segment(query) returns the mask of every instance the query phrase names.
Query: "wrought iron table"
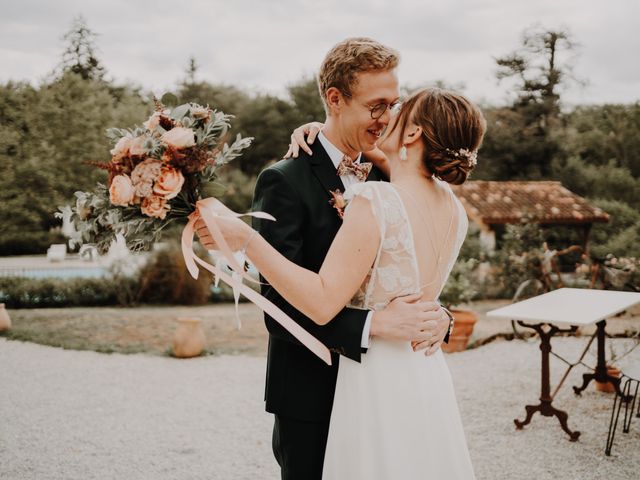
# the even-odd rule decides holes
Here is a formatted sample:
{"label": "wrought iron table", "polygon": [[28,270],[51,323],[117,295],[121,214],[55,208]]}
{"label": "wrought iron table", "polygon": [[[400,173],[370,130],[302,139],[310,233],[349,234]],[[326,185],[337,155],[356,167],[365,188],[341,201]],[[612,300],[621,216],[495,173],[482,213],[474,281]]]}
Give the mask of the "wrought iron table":
{"label": "wrought iron table", "polygon": [[[552,404],[554,398],[562,386],[572,368],[581,363],[593,341],[597,338],[597,364],[593,373],[583,374],[583,385],[574,388],[575,394],[580,394],[587,386],[592,379],[601,382],[612,382],[618,394],[622,395],[620,388],[620,379],[610,376],[607,371],[605,355],[606,319],[623,311],[640,302],[640,293],[605,290],[563,288],[488,312],[488,316],[515,320],[523,327],[533,329],[540,338],[541,360],[541,392],[539,405],[525,405],[526,415],[525,421],[513,420],[518,430],[529,424],[535,412],[547,417],[556,416],[562,428],[569,436],[571,441],[576,441],[580,435],[579,431],[568,429],[568,414],[564,411],[556,409]],[[597,328],[577,362],[570,363],[552,351],[551,338],[557,333],[573,333],[581,326],[596,324]],[[561,380],[551,394],[549,354],[553,354],[569,365]]]}

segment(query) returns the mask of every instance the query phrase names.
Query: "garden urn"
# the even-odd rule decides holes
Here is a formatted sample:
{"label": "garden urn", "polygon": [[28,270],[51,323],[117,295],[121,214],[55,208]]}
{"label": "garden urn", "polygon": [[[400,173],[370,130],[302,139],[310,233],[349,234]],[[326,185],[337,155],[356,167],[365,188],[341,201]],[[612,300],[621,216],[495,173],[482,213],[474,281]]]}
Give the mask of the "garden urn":
{"label": "garden urn", "polygon": [[5,305],[4,303],[0,303],[0,332],[8,330],[11,328],[11,320],[7,311],[6,310]]}
{"label": "garden urn", "polygon": [[[595,381],[595,386],[596,390],[601,392],[608,393],[612,393],[616,392],[614,384],[610,381],[605,383],[603,382]],[[621,375],[621,371],[618,367],[611,365],[607,365],[607,374],[615,378],[619,378]]]}
{"label": "garden urn", "polygon": [[203,352],[205,345],[205,335],[202,326],[201,320],[196,318],[178,318],[178,325],[173,338],[173,356],[180,358],[187,358],[199,356]]}

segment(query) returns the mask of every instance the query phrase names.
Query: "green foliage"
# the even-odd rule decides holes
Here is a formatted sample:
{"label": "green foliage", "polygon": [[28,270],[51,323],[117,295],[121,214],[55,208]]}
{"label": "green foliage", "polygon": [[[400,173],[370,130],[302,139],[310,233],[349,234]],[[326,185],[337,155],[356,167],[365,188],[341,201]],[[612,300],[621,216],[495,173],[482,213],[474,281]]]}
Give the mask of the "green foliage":
{"label": "green foliage", "polygon": [[291,131],[296,127],[295,123],[287,119],[291,112],[291,105],[280,98],[269,95],[256,96],[242,113],[241,127],[243,131],[251,131],[255,139],[254,147],[243,156],[238,163],[241,170],[250,175],[257,175],[267,164],[279,160],[286,151],[287,141]]}
{"label": "green foliage", "polygon": [[542,126],[537,115],[528,106],[512,106],[514,107],[491,108],[484,109],[484,114],[487,121],[487,130],[479,156],[478,166],[473,175],[473,179],[508,180],[537,180],[549,177],[552,158],[559,153],[559,145],[548,128]]}
{"label": "green foliage", "polygon": [[317,80],[313,77],[303,78],[298,82],[289,86],[288,92],[293,104],[293,115],[296,126],[313,121],[322,121],[326,115],[323,103],[319,94]]}
{"label": "green foliage", "polygon": [[627,169],[634,178],[640,177],[640,121],[640,102],[628,105],[610,105],[577,107],[566,116],[567,126],[563,131],[561,137],[566,150],[589,164],[604,167],[612,164]]}
{"label": "green foliage", "polygon": [[613,199],[625,202],[636,208],[640,208],[640,178],[634,177],[628,169],[620,166],[613,160],[609,160],[606,165],[600,166],[588,163],[575,156],[569,158],[565,161],[554,161],[553,168],[556,179],[562,182],[565,187],[578,194],[590,198]]}
{"label": "green foliage", "polygon": [[218,181],[226,187],[222,195],[213,195],[219,198],[227,206],[234,211],[241,213],[247,212],[251,209],[251,205],[256,181],[255,175],[251,177],[245,174],[240,170],[231,168],[221,171]]}
{"label": "green foliage", "polygon": [[520,48],[509,54],[495,59],[498,67],[497,76],[499,80],[511,80],[511,90],[516,94],[511,107],[485,110],[488,126],[478,171],[478,178],[505,179],[542,179],[551,176],[551,160],[560,153],[560,145],[556,134],[562,123],[560,112],[560,88],[571,76],[571,64],[565,57],[575,49],[570,32],[562,30],[551,30],[536,26],[524,32]]}
{"label": "green foliage", "polygon": [[638,240],[640,236],[640,211],[619,200],[597,199],[592,202],[610,215],[610,221],[606,223],[598,223],[593,226],[590,237],[590,253],[597,257],[604,257],[608,254],[612,254],[617,257],[635,257],[640,258],[640,244]]}
{"label": "green foliage", "polygon": [[544,232],[537,223],[531,222],[526,219],[522,223],[515,225],[507,225],[501,243],[501,247],[491,259],[495,278],[491,281],[498,284],[499,297],[504,298],[512,297],[517,287],[524,281],[533,277],[537,277],[540,271],[543,252],[543,244],[546,240]]}
{"label": "green foliage", "polygon": [[117,290],[124,287],[121,282],[100,278],[96,279],[77,278],[63,279],[47,278],[39,279],[8,277],[0,278],[0,302],[4,302],[8,308],[39,308],[113,305],[117,304]]}
{"label": "green foliage", "polygon": [[[130,117],[135,112],[139,118],[144,116],[143,102],[134,90],[124,88],[118,92],[118,98],[114,98],[111,89],[102,82],[86,80],[74,73],[65,73],[62,77],[37,89],[25,85],[9,83],[0,87],[0,123],[4,136],[0,143],[0,161],[4,174],[0,179],[0,220],[4,226],[0,239],[0,255],[39,253],[57,238],[49,232],[60,224],[52,217],[56,206],[67,202],[75,190],[92,188],[98,180],[104,180],[104,174],[87,165],[87,161],[103,161],[109,158],[110,142],[104,134],[105,129],[121,119]],[[15,238],[25,238],[23,245],[16,245]]]}
{"label": "green foliage", "polygon": [[456,307],[469,302],[474,299],[478,292],[474,275],[474,270],[478,264],[477,260],[472,258],[464,260],[460,259],[455,264],[439,298],[440,303],[448,307]]}

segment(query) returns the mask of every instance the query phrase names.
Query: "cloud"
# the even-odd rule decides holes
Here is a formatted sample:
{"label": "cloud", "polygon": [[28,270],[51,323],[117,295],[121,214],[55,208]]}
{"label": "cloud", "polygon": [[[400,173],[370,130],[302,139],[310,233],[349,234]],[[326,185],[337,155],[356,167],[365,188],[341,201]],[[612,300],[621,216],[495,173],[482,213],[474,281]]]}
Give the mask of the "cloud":
{"label": "cloud", "polygon": [[523,29],[535,22],[551,27],[568,26],[582,45],[576,68],[576,75],[592,80],[586,89],[571,88],[564,97],[570,102],[638,101],[640,89],[640,65],[635,59],[640,48],[640,37],[636,32],[636,19],[640,17],[640,3],[635,0],[618,0],[615,6],[593,0],[538,0],[453,0],[448,2],[412,0],[364,0],[345,2],[339,0],[266,2],[257,0],[220,1],[190,0],[179,2],[164,0],[127,2],[123,0],[101,1],[60,0],[53,2],[0,0],[3,14],[0,20],[0,60],[3,66],[0,80],[21,79],[36,81],[54,68],[64,47],[62,37],[76,15],[83,14],[91,28],[98,33],[99,54],[110,75],[119,81],[132,81],[155,91],[170,89],[183,75],[189,56],[194,55],[201,67],[199,76],[209,81],[235,84],[256,90],[279,93],[302,76],[315,72],[327,50],[338,41],[349,36],[371,36],[399,50],[403,56],[400,74],[402,82],[414,85],[441,79],[450,84],[464,83],[468,94],[474,98],[500,102],[507,92],[495,82],[493,57],[508,53],[517,47]]}

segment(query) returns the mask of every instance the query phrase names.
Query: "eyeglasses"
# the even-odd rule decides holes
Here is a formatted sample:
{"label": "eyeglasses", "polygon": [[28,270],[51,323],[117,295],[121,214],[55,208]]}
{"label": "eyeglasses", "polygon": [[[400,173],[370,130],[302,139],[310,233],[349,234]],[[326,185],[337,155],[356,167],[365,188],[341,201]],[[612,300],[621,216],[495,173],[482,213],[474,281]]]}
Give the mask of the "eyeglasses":
{"label": "eyeglasses", "polygon": [[[372,106],[367,104],[362,105],[369,109],[370,113],[372,119],[377,120],[381,118],[388,109],[393,113],[396,113],[400,111],[402,104],[402,100],[397,100],[391,104],[385,103],[380,103]],[[344,92],[340,92],[347,97],[352,98],[352,95]]]}

